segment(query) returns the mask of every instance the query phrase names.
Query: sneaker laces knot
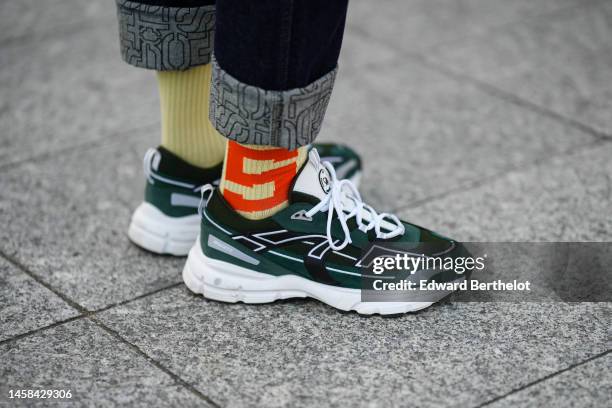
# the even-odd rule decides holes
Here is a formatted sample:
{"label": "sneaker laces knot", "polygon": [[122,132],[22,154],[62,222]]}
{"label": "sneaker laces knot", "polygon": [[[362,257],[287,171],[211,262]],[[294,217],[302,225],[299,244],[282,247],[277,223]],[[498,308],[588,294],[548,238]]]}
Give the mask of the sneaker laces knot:
{"label": "sneaker laces knot", "polygon": [[[333,166],[327,162],[323,162],[331,177],[331,188],[324,198],[316,205],[306,212],[306,216],[311,217],[319,211],[328,213],[326,234],[331,250],[341,250],[352,242],[347,222],[354,216],[359,229],[366,233],[373,229],[377,238],[387,239],[402,235],[405,231],[404,226],[397,216],[387,213],[378,213],[371,206],[364,203],[354,184],[349,179],[338,180]],[[333,238],[331,230],[334,216],[335,212],[344,233],[344,239],[340,244],[336,245],[337,240]]]}

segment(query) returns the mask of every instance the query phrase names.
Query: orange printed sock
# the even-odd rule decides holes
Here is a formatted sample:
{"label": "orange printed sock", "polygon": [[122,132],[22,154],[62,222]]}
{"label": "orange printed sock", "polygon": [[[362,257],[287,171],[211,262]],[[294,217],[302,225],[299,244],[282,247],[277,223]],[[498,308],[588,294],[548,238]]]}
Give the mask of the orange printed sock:
{"label": "orange printed sock", "polygon": [[307,147],[305,146],[292,151],[281,148],[265,146],[245,145],[232,141],[228,141],[220,187],[222,193],[227,202],[238,212],[245,217],[251,219],[262,219],[270,216],[284,208],[288,205],[288,197],[290,185],[307,156]]}

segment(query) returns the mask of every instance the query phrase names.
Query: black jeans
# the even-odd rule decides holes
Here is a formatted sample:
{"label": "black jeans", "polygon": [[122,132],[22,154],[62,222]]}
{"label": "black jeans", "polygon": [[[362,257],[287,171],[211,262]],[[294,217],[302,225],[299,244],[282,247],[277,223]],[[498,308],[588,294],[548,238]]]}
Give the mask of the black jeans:
{"label": "black jeans", "polygon": [[270,90],[284,90],[303,87],[333,70],[337,64],[342,41],[348,0],[220,0],[217,5],[217,19],[215,47],[215,55],[221,66],[240,81]]}
{"label": "black jeans", "polygon": [[141,67],[159,70],[179,70],[213,62],[213,83],[211,89],[210,118],[217,129],[228,138],[243,143],[273,145],[291,149],[312,142],[319,130],[333,86],[343,36],[348,0],[220,0],[216,2],[209,0],[117,0],[122,54],[127,63]]}

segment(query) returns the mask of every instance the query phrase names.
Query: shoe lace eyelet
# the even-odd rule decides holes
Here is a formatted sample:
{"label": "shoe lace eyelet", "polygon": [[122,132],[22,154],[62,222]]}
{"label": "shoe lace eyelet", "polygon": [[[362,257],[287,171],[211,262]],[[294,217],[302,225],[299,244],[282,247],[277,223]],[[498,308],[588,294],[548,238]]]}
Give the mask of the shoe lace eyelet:
{"label": "shoe lace eyelet", "polygon": [[312,217],[311,217],[307,215],[305,210],[299,210],[291,216],[291,219],[295,220],[310,221],[308,222],[312,221]]}

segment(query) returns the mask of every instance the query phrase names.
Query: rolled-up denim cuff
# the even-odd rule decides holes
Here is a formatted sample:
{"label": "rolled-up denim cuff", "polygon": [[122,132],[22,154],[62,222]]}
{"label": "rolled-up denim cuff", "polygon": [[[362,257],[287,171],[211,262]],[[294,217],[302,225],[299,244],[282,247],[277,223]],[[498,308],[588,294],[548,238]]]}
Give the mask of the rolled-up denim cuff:
{"label": "rolled-up denim cuff", "polygon": [[122,57],[128,63],[138,67],[162,71],[169,70],[184,70],[194,66],[210,63],[214,43],[215,5],[196,7],[163,7],[144,4],[135,1],[123,0],[116,0],[119,23],[120,44]]}
{"label": "rolled-up denim cuff", "polygon": [[230,75],[221,68],[213,55],[213,64],[209,118],[217,130],[228,139],[245,144],[266,145],[280,147],[292,150],[311,143],[318,134],[328,105],[338,67],[305,87],[281,91],[271,91],[243,83]]}

